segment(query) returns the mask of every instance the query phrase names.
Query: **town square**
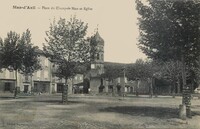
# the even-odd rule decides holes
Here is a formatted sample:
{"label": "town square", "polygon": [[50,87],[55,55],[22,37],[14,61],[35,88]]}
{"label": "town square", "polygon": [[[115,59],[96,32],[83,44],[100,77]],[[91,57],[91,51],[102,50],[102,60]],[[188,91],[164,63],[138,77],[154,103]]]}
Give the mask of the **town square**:
{"label": "town square", "polygon": [[192,104],[193,118],[186,121],[178,118],[178,108],[179,108],[177,104],[181,102],[181,97],[176,97],[175,99],[170,96],[159,96],[156,98],[149,98],[149,96],[144,96],[137,97],[133,96],[121,97],[114,97],[106,95],[101,96],[77,95],[69,95],[69,102],[67,105],[63,105],[60,99],[61,94],[51,95],[22,96],[16,99],[12,99],[9,94],[5,95],[5,93],[0,99],[0,107],[1,111],[0,122],[0,128],[19,129],[25,129],[46,128],[53,129],[57,128],[82,129],[126,129],[149,128],[183,128],[183,129],[188,128],[195,129],[199,127],[200,113],[199,107],[200,107],[199,101],[196,97],[192,100]]}
{"label": "town square", "polygon": [[68,0],[66,1],[61,0],[53,1],[48,0],[44,1],[37,0],[35,1],[11,0],[0,5],[0,15],[2,18],[0,25],[0,128],[5,129],[55,129],[113,129],[164,128],[175,129],[179,128],[184,129],[188,128],[195,129],[200,128],[200,24],[199,20],[200,16],[200,0],[182,0],[178,1],[166,0],[137,0],[131,1],[127,0],[115,1],[97,0],[93,1],[87,0],[84,2]]}

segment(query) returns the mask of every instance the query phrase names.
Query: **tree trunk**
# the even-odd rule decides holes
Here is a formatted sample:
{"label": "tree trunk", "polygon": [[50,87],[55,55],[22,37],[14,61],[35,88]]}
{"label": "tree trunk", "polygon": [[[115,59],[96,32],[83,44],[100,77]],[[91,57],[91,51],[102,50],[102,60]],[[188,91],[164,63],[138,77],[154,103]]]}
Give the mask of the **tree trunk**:
{"label": "tree trunk", "polygon": [[180,94],[180,79],[178,79],[177,82],[177,93]]}
{"label": "tree trunk", "polygon": [[14,98],[17,98],[17,89],[18,79],[17,74],[17,70],[15,70],[15,78],[16,78],[14,90]]}
{"label": "tree trunk", "polygon": [[137,81],[136,91],[136,95],[138,98],[139,95],[139,91],[138,93],[140,82],[140,80]]}
{"label": "tree trunk", "polygon": [[179,118],[183,120],[186,120],[186,108],[185,104],[183,105],[179,105]]}
{"label": "tree trunk", "polygon": [[68,102],[68,89],[67,80],[69,79],[65,78],[65,84],[63,86],[62,98],[62,102],[63,104],[67,104]]}
{"label": "tree trunk", "polygon": [[[72,78],[72,94],[74,94],[74,89],[73,88],[74,84],[74,80],[72,76],[71,80]],[[82,87],[85,87],[85,83],[84,86]],[[84,78],[83,81],[84,83]]]}
{"label": "tree trunk", "polygon": [[168,93],[170,96],[172,92],[172,87],[170,82]]}
{"label": "tree trunk", "polygon": [[33,85],[34,87],[33,82],[33,75],[31,73],[30,77],[31,77],[30,83],[31,87],[31,93],[35,92],[34,91],[34,89]]}
{"label": "tree trunk", "polygon": [[152,82],[153,88],[153,94],[156,96],[154,97],[158,97],[158,89],[156,85],[156,78],[153,78],[153,84]]}
{"label": "tree trunk", "polygon": [[190,87],[187,87],[186,82],[186,70],[185,72],[186,69],[184,57],[182,55],[182,68],[181,66],[182,70],[181,68],[182,72],[181,71],[182,74],[183,88],[182,101],[182,105],[184,105],[185,103],[186,107],[186,116],[190,118],[191,118],[191,96]]}
{"label": "tree trunk", "polygon": [[194,92],[194,80],[192,80],[191,91],[192,95]]}
{"label": "tree trunk", "polygon": [[150,98],[153,98],[153,78],[151,78],[150,81]]}
{"label": "tree trunk", "polygon": [[185,104],[184,97],[184,91],[186,88],[186,77],[185,66],[185,62],[183,56],[182,58],[182,65],[181,69],[182,79],[183,91],[182,104]]}
{"label": "tree trunk", "polygon": [[173,90],[172,88],[172,95],[174,99],[175,97],[175,92],[176,84],[174,80],[173,83],[173,88],[172,86]]}

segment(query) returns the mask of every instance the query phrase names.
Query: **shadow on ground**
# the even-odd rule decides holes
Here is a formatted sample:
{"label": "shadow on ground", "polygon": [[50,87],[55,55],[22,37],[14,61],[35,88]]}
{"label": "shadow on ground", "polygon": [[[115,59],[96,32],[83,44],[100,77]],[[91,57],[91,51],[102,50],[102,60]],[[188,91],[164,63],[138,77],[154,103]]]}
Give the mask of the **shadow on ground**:
{"label": "shadow on ground", "polygon": [[161,118],[167,118],[165,119],[174,118],[178,118],[178,109],[174,108],[157,107],[141,106],[117,106],[115,107],[110,107],[102,109],[100,109],[100,111],[105,112],[112,112],[126,114],[134,116],[143,116]]}
{"label": "shadow on ground", "polygon": [[1,96],[0,99],[14,99],[13,95],[12,97],[10,96],[9,96]]}
{"label": "shadow on ground", "polygon": [[[160,107],[141,106],[117,106],[115,107],[109,107],[102,109],[99,110],[102,112],[112,112],[125,114],[133,116],[143,116],[159,118],[165,119],[178,118],[179,118],[179,109],[177,108]],[[192,111],[192,116],[194,116],[199,115],[200,117],[200,113],[199,111]]]}
{"label": "shadow on ground", "polygon": [[[42,100],[39,99],[34,101],[35,102],[47,103],[52,104],[63,104],[61,100],[44,100],[40,99]],[[69,101],[65,104],[80,104],[84,102],[79,101],[70,101],[72,100]]]}
{"label": "shadow on ground", "polygon": [[1,99],[4,100],[13,100],[22,99],[31,98],[32,97],[33,98],[35,96],[18,96],[15,98],[12,96],[0,96],[0,101]]}

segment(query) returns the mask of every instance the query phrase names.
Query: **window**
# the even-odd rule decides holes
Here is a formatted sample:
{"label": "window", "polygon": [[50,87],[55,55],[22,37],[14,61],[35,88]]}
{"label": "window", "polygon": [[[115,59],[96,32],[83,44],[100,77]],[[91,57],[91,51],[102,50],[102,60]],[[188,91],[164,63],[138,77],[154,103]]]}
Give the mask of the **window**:
{"label": "window", "polygon": [[11,84],[8,82],[6,82],[5,85],[5,89],[3,90],[7,91],[11,91]]}
{"label": "window", "polygon": [[43,84],[42,87],[42,92],[46,92],[46,84]]}
{"label": "window", "polygon": [[63,84],[57,84],[57,93],[62,93],[63,91]]}
{"label": "window", "polygon": [[28,76],[26,74],[25,78],[25,82],[28,82]]}
{"label": "window", "polygon": [[34,91],[37,92],[39,91],[39,88],[37,83],[34,83]]}
{"label": "window", "polygon": [[100,54],[98,52],[97,56],[97,60],[101,59],[100,58]]}
{"label": "window", "polygon": [[95,69],[95,64],[91,64],[91,69]]}
{"label": "window", "polygon": [[101,70],[99,69],[101,69],[101,65],[97,64],[97,69]]}

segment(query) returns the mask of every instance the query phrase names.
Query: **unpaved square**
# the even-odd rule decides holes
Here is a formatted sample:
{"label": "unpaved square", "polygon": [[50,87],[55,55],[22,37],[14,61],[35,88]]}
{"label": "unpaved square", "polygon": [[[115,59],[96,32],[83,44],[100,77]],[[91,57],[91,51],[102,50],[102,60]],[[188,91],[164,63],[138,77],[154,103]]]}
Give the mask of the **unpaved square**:
{"label": "unpaved square", "polygon": [[200,128],[200,99],[193,99],[192,104],[193,118],[185,121],[178,119],[178,108],[181,101],[181,97],[174,98],[170,97],[147,98],[149,97],[123,97],[96,96],[82,95],[71,95],[69,98],[69,103],[64,106],[61,102],[61,97],[60,93],[55,95],[43,95],[20,97],[18,99],[14,99],[7,97],[0,97],[0,128],[3,129],[125,129],[148,128],[196,128],[196,129]]}

